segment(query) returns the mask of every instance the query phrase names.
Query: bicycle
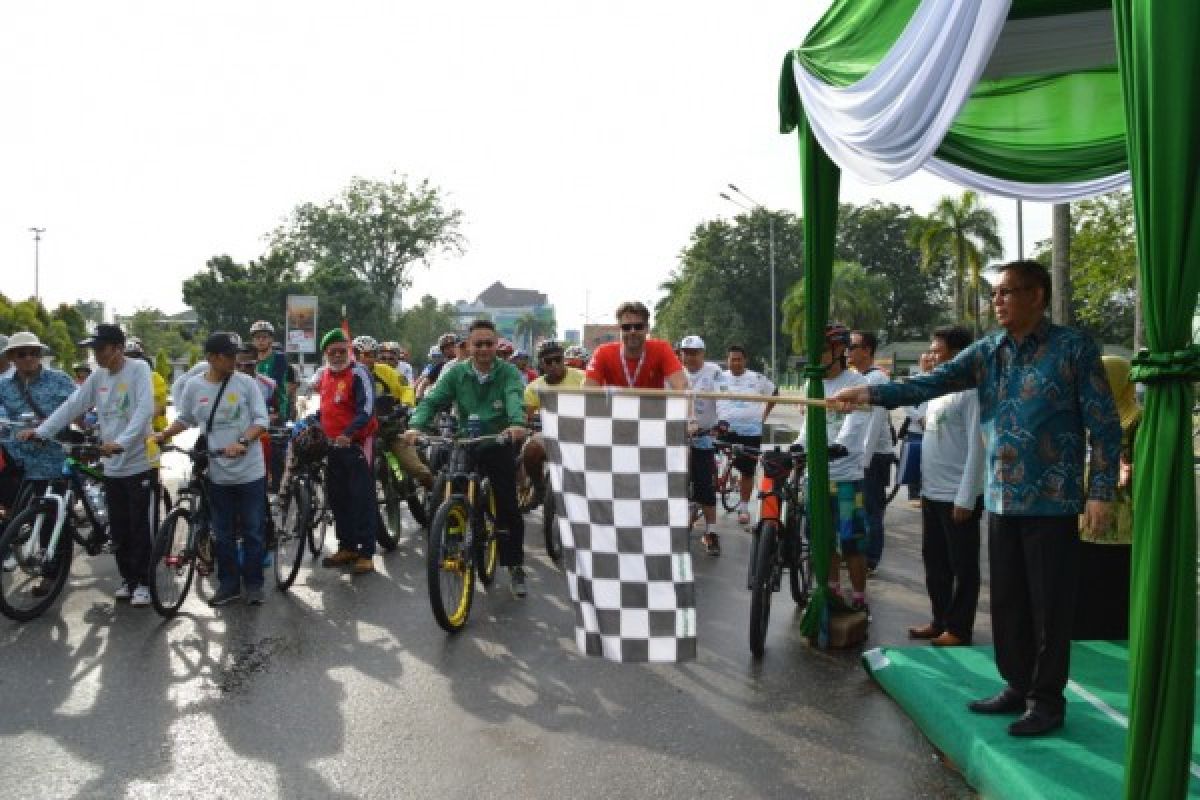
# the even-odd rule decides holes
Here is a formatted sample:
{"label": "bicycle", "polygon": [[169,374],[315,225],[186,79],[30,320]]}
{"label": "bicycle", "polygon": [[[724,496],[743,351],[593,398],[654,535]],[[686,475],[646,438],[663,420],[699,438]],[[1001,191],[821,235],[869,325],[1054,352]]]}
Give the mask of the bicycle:
{"label": "bicycle", "polygon": [[507,442],[508,438],[502,434],[470,438],[424,437],[426,442],[447,444],[450,448],[449,459],[436,484],[443,487],[444,496],[430,524],[426,559],[429,597],[433,614],[439,626],[449,633],[458,633],[467,622],[474,594],[474,581],[477,576],[486,588],[494,581],[498,560],[495,499],[489,481],[478,472],[478,449],[482,444]]}
{"label": "bicycle", "polygon": [[[747,587],[751,593],[751,608],[749,634],[751,652],[757,659],[763,656],[773,593],[780,590],[784,571],[788,571],[790,593],[798,607],[806,605],[813,589],[810,540],[807,526],[805,474],[808,458],[802,445],[797,444],[784,451],[778,447],[764,451],[737,445],[729,446],[733,454],[761,457],[762,469],[758,495],[761,501],[758,520],[754,527],[751,555],[748,566]],[[845,446],[834,443],[828,450],[830,460],[846,456]]]}
{"label": "bicycle", "polygon": [[[548,461],[543,462],[540,490],[524,469],[524,448],[533,440],[531,436],[526,438],[516,462],[518,511],[523,515],[542,507],[542,530],[547,553],[551,560],[558,563],[562,555],[561,535],[555,522],[556,510],[550,480],[550,467]],[[541,432],[540,417],[535,415],[528,428],[534,436]]]}
{"label": "bicycle", "polygon": [[[11,519],[0,538],[0,614],[19,622],[29,621],[42,614],[58,597],[65,586],[73,558],[73,547],[76,542],[90,556],[102,554],[110,540],[108,519],[102,491],[89,491],[86,479],[103,480],[103,472],[87,463],[97,461],[103,454],[95,439],[81,444],[67,444],[61,476],[51,481],[41,496],[34,497],[24,509]],[[77,499],[91,529],[86,538],[75,524],[70,510]]]}
{"label": "bicycle", "polygon": [[[403,469],[394,453],[378,438],[375,445],[374,468],[378,499],[383,512],[377,530],[377,542],[387,551],[396,550],[403,528],[403,506],[407,506],[417,526],[425,527],[427,523],[424,504],[417,490],[417,481]],[[381,429],[388,423],[398,422],[400,431],[404,430],[410,409],[399,405],[392,413],[380,419]]]}
{"label": "bicycle", "polygon": [[422,510],[424,517],[424,527],[428,528],[433,517],[445,494],[445,469],[449,462],[452,449],[452,442],[457,430],[457,421],[452,412],[442,411],[437,414],[434,421],[434,427],[438,432],[438,436],[428,438],[418,443],[426,452],[424,459],[434,477],[433,486],[428,490],[418,486],[418,495],[421,500]]}
{"label": "bicycle", "polygon": [[718,448],[716,455],[716,467],[715,490],[723,509],[728,513],[735,511],[740,501],[739,475],[734,469],[734,460],[723,448]]}

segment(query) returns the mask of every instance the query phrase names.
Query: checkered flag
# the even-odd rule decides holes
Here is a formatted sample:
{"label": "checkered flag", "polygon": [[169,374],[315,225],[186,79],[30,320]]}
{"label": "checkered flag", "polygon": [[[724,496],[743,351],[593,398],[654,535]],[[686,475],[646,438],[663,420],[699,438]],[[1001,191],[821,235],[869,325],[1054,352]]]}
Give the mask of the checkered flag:
{"label": "checkered flag", "polygon": [[575,607],[577,644],[584,653],[622,662],[674,662],[695,658],[697,645],[693,574],[688,542],[687,399],[682,397],[588,394],[565,392],[545,392],[541,399],[542,431],[546,445],[570,597]]}

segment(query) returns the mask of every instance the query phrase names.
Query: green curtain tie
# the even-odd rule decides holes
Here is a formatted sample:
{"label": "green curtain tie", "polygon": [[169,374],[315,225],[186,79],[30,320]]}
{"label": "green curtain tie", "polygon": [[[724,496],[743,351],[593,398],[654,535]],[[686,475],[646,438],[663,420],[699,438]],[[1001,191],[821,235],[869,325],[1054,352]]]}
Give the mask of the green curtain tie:
{"label": "green curtain tie", "polygon": [[1152,352],[1147,349],[1141,349],[1132,361],[1131,378],[1134,382],[1149,383],[1178,382],[1183,381],[1190,382],[1200,380],[1200,346],[1190,345],[1189,347],[1171,352]]}
{"label": "green curtain tie", "polygon": [[778,101],[780,120],[780,134],[789,134],[800,125],[803,117],[803,112],[800,98],[793,71],[794,59],[794,53],[789,50],[783,61],[778,88]]}

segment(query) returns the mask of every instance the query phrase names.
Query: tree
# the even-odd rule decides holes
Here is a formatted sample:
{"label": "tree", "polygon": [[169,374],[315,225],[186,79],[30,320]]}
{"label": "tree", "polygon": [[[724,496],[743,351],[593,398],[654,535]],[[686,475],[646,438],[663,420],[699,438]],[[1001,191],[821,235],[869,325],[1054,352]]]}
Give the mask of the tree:
{"label": "tree", "polygon": [[454,307],[448,303],[440,304],[432,295],[424,295],[418,303],[401,314],[399,321],[400,334],[398,338],[408,345],[414,366],[424,365],[427,360],[426,355],[430,348],[442,334],[454,330],[457,326],[457,318]]}
{"label": "tree", "polygon": [[426,180],[412,187],[405,177],[379,182],[355,177],[339,196],[322,204],[306,203],[296,207],[287,222],[272,234],[272,249],[288,255],[292,262],[313,265],[314,272],[335,268],[365,281],[384,309],[391,313],[399,291],[411,285],[410,273],[416,263],[429,264],[430,258],[441,252],[461,252],[464,240],[458,230],[462,217],[461,211],[448,208],[440,191]]}
{"label": "tree", "polygon": [[[882,301],[888,295],[888,279],[882,275],[870,275],[862,265],[838,260],[833,266],[831,279],[829,319],[839,321],[852,329],[877,330],[883,325],[886,314]],[[791,287],[783,301],[784,329],[791,337],[791,347],[794,352],[803,352],[805,348],[805,289],[803,281],[798,281]]]}
{"label": "tree", "polygon": [[1061,325],[1072,325],[1071,277],[1071,240],[1072,236],[1071,207],[1070,203],[1059,203],[1052,206],[1052,241],[1051,264],[1052,288],[1051,317],[1054,322]]}
{"label": "tree", "polygon": [[882,276],[887,280],[879,300],[884,312],[882,328],[886,341],[925,340],[933,328],[947,320],[945,282],[942,269],[922,270],[920,252],[909,242],[911,229],[926,222],[908,207],[874,201],[864,207],[844,204],[840,207],[835,252],[835,259],[861,264],[868,274]]}
{"label": "tree", "polygon": [[967,190],[958,198],[947,196],[941,198],[930,217],[913,228],[910,241],[920,249],[921,267],[929,271],[942,269],[948,264],[952,270],[954,313],[957,320],[965,320],[968,316],[966,299],[969,291],[974,300],[970,313],[977,336],[981,331],[981,311],[979,297],[981,289],[981,273],[987,262],[1003,255],[1003,247],[997,232],[998,224],[994,214],[991,210],[981,206],[977,192]]}
{"label": "tree", "polygon": [[95,324],[104,323],[105,304],[102,300],[92,300],[77,300],[74,304],[74,308],[82,317],[86,321]]}
{"label": "tree", "polygon": [[204,270],[184,281],[182,287],[183,301],[196,312],[202,327],[208,330],[234,331],[245,335],[253,321],[265,319],[282,328],[286,296],[290,294],[310,294],[309,287],[302,279],[295,265],[284,253],[270,252],[261,259],[240,265],[227,255],[215,256],[209,259]]}
{"label": "tree", "polygon": [[530,312],[525,314],[516,321],[515,326],[516,335],[522,340],[522,348],[532,353],[537,341],[554,336],[557,331],[557,325],[553,316],[545,313]]}
{"label": "tree", "polygon": [[7,335],[21,331],[34,333],[42,343],[49,347],[61,368],[69,368],[78,354],[75,343],[83,334],[78,334],[78,318],[62,312],[60,308],[51,313],[38,301],[32,298],[14,304],[4,295],[0,293],[0,333]]}
{"label": "tree", "polygon": [[190,345],[191,334],[186,335],[177,327],[163,324],[166,315],[158,308],[143,308],[136,310],[127,323],[127,333],[140,339],[147,354],[152,357],[165,353],[169,359],[186,356]]}
{"label": "tree", "polygon": [[154,361],[154,370],[166,380],[168,384],[172,381],[173,375],[173,371],[170,359],[165,349],[160,349],[155,356]]}

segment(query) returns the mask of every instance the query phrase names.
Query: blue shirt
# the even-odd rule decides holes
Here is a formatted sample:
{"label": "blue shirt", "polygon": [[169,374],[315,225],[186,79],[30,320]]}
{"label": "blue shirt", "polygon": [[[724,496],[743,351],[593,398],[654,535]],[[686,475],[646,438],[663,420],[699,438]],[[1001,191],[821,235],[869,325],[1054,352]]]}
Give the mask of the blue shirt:
{"label": "blue shirt", "polygon": [[[43,441],[20,442],[15,441],[5,441],[5,448],[23,468],[27,479],[38,480],[50,480],[60,477],[66,454],[59,444],[51,440]],[[28,385],[29,393],[35,405],[48,416],[72,394],[76,387],[71,378],[59,370],[42,367],[39,373]],[[19,374],[14,372],[10,378],[0,380],[0,403],[14,422],[24,413],[34,413],[39,424],[44,418],[27,403],[18,382],[23,380]]]}
{"label": "blue shirt", "polygon": [[904,384],[892,383],[870,387],[870,402],[890,408],[916,404],[952,392],[977,388],[986,457],[985,505],[989,512],[1017,516],[1063,516],[1081,514],[1084,504],[1085,429],[1091,436],[1091,453],[1089,499],[1112,500],[1118,476],[1121,427],[1098,348],[1080,331],[1053,324],[1044,318],[1019,344],[1003,329],[977,341],[931,372],[911,378]]}

